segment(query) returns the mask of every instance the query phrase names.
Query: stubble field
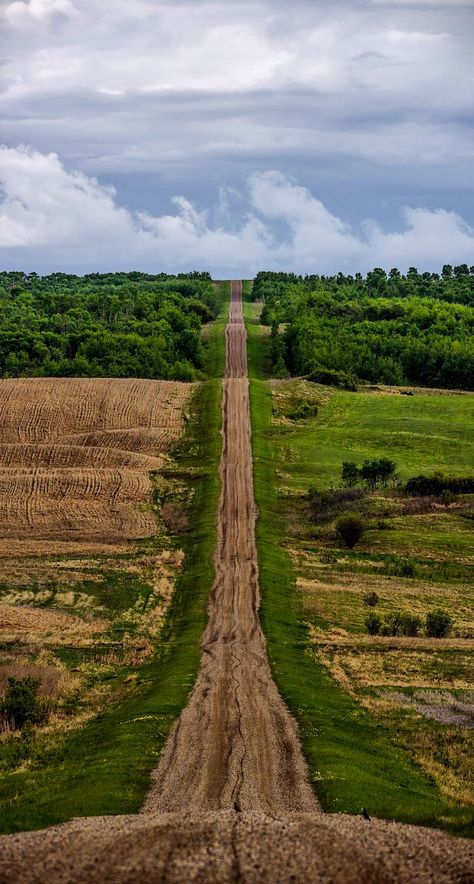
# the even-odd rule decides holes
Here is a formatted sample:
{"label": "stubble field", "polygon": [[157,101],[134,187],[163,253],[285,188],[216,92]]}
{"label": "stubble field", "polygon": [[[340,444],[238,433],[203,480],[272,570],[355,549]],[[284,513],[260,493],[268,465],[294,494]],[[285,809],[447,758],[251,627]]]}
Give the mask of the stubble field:
{"label": "stubble field", "polygon": [[152,513],[143,506],[152,502],[152,489],[148,473],[160,470],[166,462],[166,453],[177,443],[183,428],[183,413],[189,398],[190,386],[185,383],[143,380],[71,379],[18,379],[0,381],[0,523],[1,533],[0,554],[8,553],[11,541],[25,543],[24,551],[34,551],[35,541],[57,541],[62,551],[67,541],[106,545],[154,535],[156,523]]}
{"label": "stubble field", "polygon": [[129,694],[139,678],[139,668],[152,658],[184,556],[172,537],[175,520],[184,518],[185,493],[177,481],[164,475],[174,467],[170,451],[175,448],[184,430],[186,414],[194,388],[191,384],[151,380],[63,379],[0,380],[0,693],[4,691],[9,677],[40,679],[40,699],[49,711],[46,720],[27,739],[4,720],[0,740],[0,761],[5,771],[13,771],[41,757],[60,734],[75,728]]}

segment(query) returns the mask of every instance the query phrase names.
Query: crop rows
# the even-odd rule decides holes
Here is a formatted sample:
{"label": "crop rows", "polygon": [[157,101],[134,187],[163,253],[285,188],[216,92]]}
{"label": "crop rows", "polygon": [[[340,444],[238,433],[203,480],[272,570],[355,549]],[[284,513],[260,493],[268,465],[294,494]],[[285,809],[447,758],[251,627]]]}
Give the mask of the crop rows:
{"label": "crop rows", "polygon": [[116,543],[156,534],[156,523],[153,513],[142,504],[151,504],[150,470],[160,470],[166,458],[165,452],[176,445],[184,427],[183,414],[192,388],[188,384],[153,380],[61,379],[38,378],[0,380],[0,530],[3,538],[25,542],[35,540]]}

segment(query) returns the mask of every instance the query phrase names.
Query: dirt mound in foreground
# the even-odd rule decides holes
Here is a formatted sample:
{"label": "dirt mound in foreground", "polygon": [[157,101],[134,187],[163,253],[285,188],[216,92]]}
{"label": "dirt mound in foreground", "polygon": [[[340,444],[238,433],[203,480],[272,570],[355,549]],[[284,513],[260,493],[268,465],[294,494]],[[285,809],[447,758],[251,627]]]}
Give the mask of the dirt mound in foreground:
{"label": "dirt mound in foreground", "polygon": [[282,818],[223,812],[190,817],[179,814],[147,815],[82,819],[44,831],[0,838],[0,881],[10,884],[38,884],[47,881],[53,884],[108,881],[116,884],[178,882],[269,884],[299,883],[354,884],[361,882],[426,882],[468,884],[474,877],[474,842],[453,839],[438,831],[380,821],[367,821],[360,817],[313,814],[288,815]]}

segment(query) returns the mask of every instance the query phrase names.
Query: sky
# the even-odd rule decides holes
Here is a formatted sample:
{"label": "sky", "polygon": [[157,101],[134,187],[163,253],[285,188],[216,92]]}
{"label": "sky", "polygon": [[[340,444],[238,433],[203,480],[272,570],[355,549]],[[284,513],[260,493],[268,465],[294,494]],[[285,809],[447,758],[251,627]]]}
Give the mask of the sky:
{"label": "sky", "polygon": [[262,268],[307,273],[364,272],[375,266],[439,270],[444,262],[474,264],[474,0],[226,0],[106,0],[0,0],[0,269],[45,273],[59,270],[76,273],[138,269],[150,272],[209,269],[215,277],[249,277]]}

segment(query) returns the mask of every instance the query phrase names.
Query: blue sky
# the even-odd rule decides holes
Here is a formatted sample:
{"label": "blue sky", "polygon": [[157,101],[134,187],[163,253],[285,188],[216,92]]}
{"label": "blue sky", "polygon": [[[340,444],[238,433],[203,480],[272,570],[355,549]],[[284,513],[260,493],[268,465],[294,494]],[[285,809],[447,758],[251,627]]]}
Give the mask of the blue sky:
{"label": "blue sky", "polygon": [[153,271],[206,267],[216,275],[250,275],[261,267],[309,272],[364,271],[375,265],[438,269],[443,262],[474,264],[474,145],[472,134],[474,111],[474,2],[441,2],[437,0],[292,0],[240,0],[172,0],[109,0],[104,5],[92,0],[0,0],[0,71],[0,264],[4,269],[89,271],[138,268]]}

